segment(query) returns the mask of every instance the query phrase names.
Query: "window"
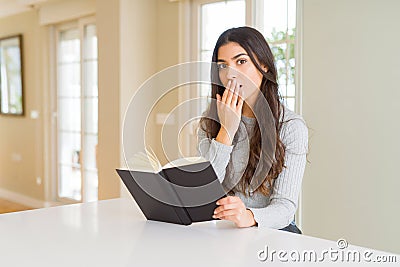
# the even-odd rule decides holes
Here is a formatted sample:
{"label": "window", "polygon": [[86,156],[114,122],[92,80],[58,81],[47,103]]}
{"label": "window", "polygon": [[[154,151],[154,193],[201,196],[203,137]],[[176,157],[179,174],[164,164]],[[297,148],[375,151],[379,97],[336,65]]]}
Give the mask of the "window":
{"label": "window", "polygon": [[[248,22],[263,33],[271,48],[275,58],[278,72],[278,80],[280,91],[286,106],[294,111],[297,109],[296,104],[296,84],[295,79],[296,61],[295,56],[296,34],[296,0],[234,0],[220,1],[198,0],[194,2],[194,19],[195,31],[199,32],[198,37],[196,55],[195,60],[210,62],[214,46],[219,35],[225,30],[232,27],[243,26]],[[210,94],[210,88],[204,85],[199,88],[199,96],[206,96]],[[204,110],[203,105],[200,109]],[[196,14],[200,14],[198,18]]]}
{"label": "window", "polygon": [[234,27],[245,26],[245,0],[236,0],[234,1],[228,1],[209,3],[200,5],[200,52],[200,59],[203,61],[210,62],[215,44],[220,34],[227,29]]}
{"label": "window", "polygon": [[57,111],[57,194],[57,199],[63,201],[84,202],[97,200],[98,182],[96,159],[96,150],[98,139],[98,98],[97,75],[97,45],[96,26],[93,20],[85,19],[72,24],[62,25],[57,28],[57,65],[57,95],[56,99]]}
{"label": "window", "polygon": [[294,111],[296,110],[295,101],[296,94],[295,85],[295,65],[296,61],[295,57],[296,9],[296,0],[259,0],[256,3],[261,11],[255,14],[260,24],[258,28],[261,30],[270,46],[275,58],[278,75],[278,80],[280,92],[283,97],[285,103],[288,108]]}
{"label": "window", "polygon": [[[197,1],[197,3],[200,15],[199,20],[199,26],[200,38],[198,42],[197,59],[204,62],[211,62],[213,50],[216,42],[220,34],[229,28],[243,26],[245,25],[246,11],[246,4],[245,0],[232,0],[230,1],[217,1],[213,2],[207,1]],[[210,95],[210,86],[206,84],[199,85],[199,97],[206,97]],[[208,104],[206,101],[202,101],[199,112],[204,111]]]}

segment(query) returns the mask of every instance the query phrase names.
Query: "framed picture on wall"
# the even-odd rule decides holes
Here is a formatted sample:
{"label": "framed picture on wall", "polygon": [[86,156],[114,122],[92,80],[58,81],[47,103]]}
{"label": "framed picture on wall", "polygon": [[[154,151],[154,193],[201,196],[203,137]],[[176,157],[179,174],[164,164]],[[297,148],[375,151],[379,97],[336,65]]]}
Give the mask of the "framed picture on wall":
{"label": "framed picture on wall", "polygon": [[9,36],[11,37],[0,38],[0,114],[6,115],[24,116],[23,74],[22,41],[22,35]]}

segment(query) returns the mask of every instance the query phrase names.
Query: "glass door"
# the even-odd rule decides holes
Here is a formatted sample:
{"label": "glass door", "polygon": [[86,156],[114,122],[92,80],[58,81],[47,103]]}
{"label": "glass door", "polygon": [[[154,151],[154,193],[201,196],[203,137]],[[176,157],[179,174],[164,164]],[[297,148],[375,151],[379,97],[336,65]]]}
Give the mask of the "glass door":
{"label": "glass door", "polygon": [[97,45],[96,26],[93,22],[79,21],[74,25],[60,26],[57,32],[57,136],[57,199],[63,202],[84,202],[97,200],[98,185],[96,156],[98,137],[98,99],[97,76]]}

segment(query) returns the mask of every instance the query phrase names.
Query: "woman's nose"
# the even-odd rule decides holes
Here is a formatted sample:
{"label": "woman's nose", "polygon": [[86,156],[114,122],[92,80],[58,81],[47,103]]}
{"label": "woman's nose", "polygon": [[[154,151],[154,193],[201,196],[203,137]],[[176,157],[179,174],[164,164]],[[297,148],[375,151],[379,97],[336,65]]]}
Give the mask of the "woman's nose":
{"label": "woman's nose", "polygon": [[227,74],[227,79],[229,80],[238,78],[237,77],[237,72],[234,68],[230,67],[228,67]]}

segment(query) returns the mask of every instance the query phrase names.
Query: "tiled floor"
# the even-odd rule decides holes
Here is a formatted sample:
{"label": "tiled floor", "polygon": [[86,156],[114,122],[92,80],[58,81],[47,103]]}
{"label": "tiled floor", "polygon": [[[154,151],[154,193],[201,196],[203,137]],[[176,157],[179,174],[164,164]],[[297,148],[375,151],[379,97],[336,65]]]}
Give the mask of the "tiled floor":
{"label": "tiled floor", "polygon": [[18,204],[18,203],[11,202],[7,200],[1,199],[0,200],[0,214],[5,213],[20,211],[33,209],[33,208]]}

